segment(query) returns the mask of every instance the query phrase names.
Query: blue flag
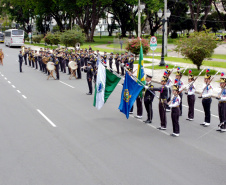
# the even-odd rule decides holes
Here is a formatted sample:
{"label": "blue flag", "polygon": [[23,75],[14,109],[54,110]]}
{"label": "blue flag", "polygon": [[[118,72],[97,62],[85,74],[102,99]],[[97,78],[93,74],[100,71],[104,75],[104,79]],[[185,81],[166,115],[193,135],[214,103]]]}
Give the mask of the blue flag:
{"label": "blue flag", "polygon": [[130,110],[132,107],[136,99],[143,88],[144,87],[140,85],[130,77],[128,73],[126,72],[123,88],[121,96],[121,101],[119,106],[119,110],[126,115],[126,116],[128,120]]}

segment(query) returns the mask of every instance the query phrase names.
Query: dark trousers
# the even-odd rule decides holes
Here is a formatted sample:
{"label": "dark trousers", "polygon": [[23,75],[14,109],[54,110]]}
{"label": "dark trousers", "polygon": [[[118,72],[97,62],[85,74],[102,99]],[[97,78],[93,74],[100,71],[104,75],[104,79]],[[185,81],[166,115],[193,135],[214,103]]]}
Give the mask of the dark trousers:
{"label": "dark trousers", "polygon": [[[168,94],[169,92],[168,96],[167,103],[170,101],[171,101],[171,88],[168,88]],[[166,109],[170,109],[169,105],[167,104],[166,107]]]}
{"label": "dark trousers", "polygon": [[138,116],[142,116],[143,112],[142,102],[142,98],[141,98],[138,96],[136,100],[137,110],[137,114]]}
{"label": "dark trousers", "polygon": [[34,63],[35,63],[32,59],[32,66],[34,69]]}
{"label": "dark trousers", "polygon": [[110,69],[112,69],[112,63],[114,62],[110,61],[109,62]]}
{"label": "dark trousers", "polygon": [[161,124],[161,127],[166,128],[167,124],[166,109],[166,101],[164,102],[163,103],[161,99],[159,102],[159,112]]}
{"label": "dark trousers", "polygon": [[66,60],[62,61],[63,73],[66,73],[66,61],[64,61]]}
{"label": "dark trousers", "polygon": [[147,113],[147,120],[152,120],[153,116],[152,102],[153,101],[148,100],[144,101],[144,102]]}
{"label": "dark trousers", "polygon": [[188,107],[189,105],[188,112],[188,118],[194,119],[194,111],[195,99],[195,95],[194,94],[192,95],[188,95],[187,97]]}
{"label": "dark trousers", "polygon": [[25,65],[27,65],[27,57],[24,56]]}
{"label": "dark trousers", "polygon": [[133,105],[130,110],[130,112],[133,112]]}
{"label": "dark trousers", "polygon": [[77,75],[78,79],[81,79],[81,70],[80,65],[77,69]]}
{"label": "dark trousers", "polygon": [[28,59],[29,63],[29,66],[31,66],[31,60]]}
{"label": "dark trousers", "polygon": [[124,75],[124,69],[125,68],[121,67],[121,75],[125,76]]}
{"label": "dark trousers", "polygon": [[179,104],[180,110],[180,117],[182,114],[182,103],[183,93],[180,93],[179,95],[181,99],[180,106]]}
{"label": "dark trousers", "polygon": [[21,62],[23,61],[19,62],[19,69],[21,73],[22,71],[22,63],[24,62]]}
{"label": "dark trousers", "polygon": [[35,61],[35,68],[38,69],[38,62],[36,58]]}
{"label": "dark trousers", "polygon": [[119,75],[119,63],[116,63],[117,74],[118,73]]}
{"label": "dark trousers", "polygon": [[42,71],[42,63],[41,59],[38,60],[40,71]]}
{"label": "dark trousers", "polygon": [[180,111],[179,107],[173,107],[171,112],[171,116],[173,129],[173,133],[179,134],[180,132],[179,119]]}
{"label": "dark trousers", "polygon": [[206,98],[208,99],[202,99],[202,104],[204,109],[205,117],[204,122],[209,123],[210,123],[211,117],[211,111],[210,111],[212,99],[210,98]]}
{"label": "dark trousers", "polygon": [[225,123],[222,125],[221,126],[222,129],[226,129],[226,102],[219,102],[218,106],[218,110],[220,123]]}
{"label": "dark trousers", "polygon": [[54,66],[57,68],[55,68],[56,74],[56,78],[59,80],[60,79],[59,74],[59,65]]}
{"label": "dark trousers", "polygon": [[87,80],[89,89],[89,93],[93,94],[92,93],[92,79],[90,77],[90,81],[88,78]]}

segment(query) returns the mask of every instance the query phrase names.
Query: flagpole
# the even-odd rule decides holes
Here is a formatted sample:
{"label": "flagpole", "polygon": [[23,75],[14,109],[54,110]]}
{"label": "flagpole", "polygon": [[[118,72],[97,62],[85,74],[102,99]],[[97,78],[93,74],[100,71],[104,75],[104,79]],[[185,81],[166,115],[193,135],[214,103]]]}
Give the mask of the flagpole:
{"label": "flagpole", "polygon": [[[141,85],[141,86],[145,87],[145,85],[136,77],[130,71],[128,71],[128,69],[126,69],[126,67],[123,64],[121,64],[121,67],[123,67],[125,71],[127,71],[129,74],[131,74],[131,76],[133,76],[133,78],[135,78],[139,82],[139,85]],[[149,92],[151,92],[153,95],[159,99],[159,97],[149,89],[147,89]],[[135,81],[135,80],[134,81]],[[146,88],[145,88],[146,89]]]}

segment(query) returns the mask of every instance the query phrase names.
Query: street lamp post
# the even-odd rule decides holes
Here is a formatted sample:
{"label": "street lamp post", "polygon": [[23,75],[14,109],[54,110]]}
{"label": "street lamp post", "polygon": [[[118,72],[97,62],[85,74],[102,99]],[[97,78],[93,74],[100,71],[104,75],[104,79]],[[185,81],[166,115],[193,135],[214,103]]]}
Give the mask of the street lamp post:
{"label": "street lamp post", "polygon": [[[165,28],[165,24],[168,20],[169,16],[170,18],[171,13],[169,9],[168,9],[166,13],[166,19],[164,18],[160,21],[162,21],[162,26],[163,24],[162,29],[162,49],[161,60],[159,66],[165,66],[164,55],[164,40],[165,42],[164,38],[165,32],[167,28]],[[163,13],[162,12],[161,8],[158,12],[158,17],[161,18]]]}
{"label": "street lamp post", "polygon": [[102,26],[103,25],[99,24],[100,32],[100,40],[101,38],[101,30]]}

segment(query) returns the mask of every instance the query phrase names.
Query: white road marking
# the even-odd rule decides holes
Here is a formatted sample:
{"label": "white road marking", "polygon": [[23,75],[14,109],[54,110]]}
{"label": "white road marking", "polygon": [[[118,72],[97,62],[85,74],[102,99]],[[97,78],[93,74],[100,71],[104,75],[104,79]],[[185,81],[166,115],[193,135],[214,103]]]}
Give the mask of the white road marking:
{"label": "white road marking", "polygon": [[12,82],[8,81],[9,84],[12,84],[10,83]]}
{"label": "white road marking", "polygon": [[28,98],[24,95],[21,96],[25,99],[26,99]]}
{"label": "white road marking", "polygon": [[18,93],[22,93],[18,90],[17,91]]}
{"label": "white road marking", "polygon": [[13,85],[12,86],[13,88],[17,88]]}
{"label": "white road marking", "polygon": [[2,77],[5,75],[1,74]]}
{"label": "white road marking", "polygon": [[[198,109],[194,109],[194,110],[199,112],[203,113],[205,112]],[[218,118],[220,118],[218,116],[211,114],[211,116]],[[186,105],[181,105],[183,106],[188,108],[188,106]]]}
{"label": "white road marking", "polygon": [[56,125],[43,113],[38,109],[37,110],[41,116],[43,116],[49,123],[51,125],[54,127],[56,127]]}
{"label": "white road marking", "polygon": [[6,76],[4,79],[7,80]]}
{"label": "white road marking", "polygon": [[59,82],[61,83],[72,88],[76,88],[64,82],[60,81]]}
{"label": "white road marking", "polygon": [[[165,131],[161,130],[158,130],[161,132],[169,136],[170,134]],[[151,124],[146,124],[149,126],[155,129],[157,129],[157,127]],[[141,119],[134,118],[136,117],[134,116],[132,117],[143,123],[143,120]]]}

